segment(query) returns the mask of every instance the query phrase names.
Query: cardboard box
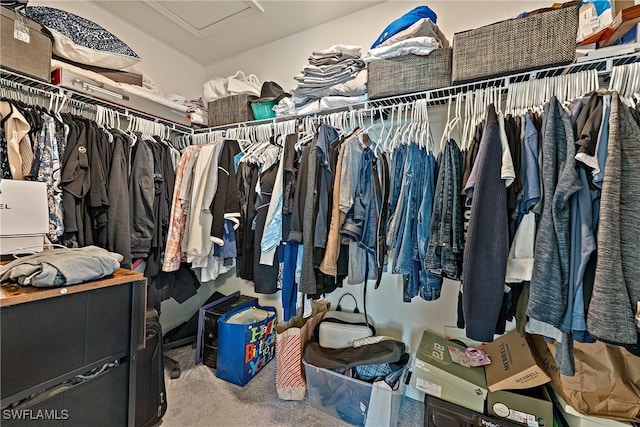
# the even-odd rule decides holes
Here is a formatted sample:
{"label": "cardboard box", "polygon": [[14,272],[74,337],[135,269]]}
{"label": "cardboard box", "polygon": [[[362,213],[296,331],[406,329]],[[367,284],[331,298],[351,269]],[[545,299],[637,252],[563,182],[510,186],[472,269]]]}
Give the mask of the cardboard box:
{"label": "cardboard box", "polygon": [[[598,9],[593,3],[585,3],[580,6],[579,13],[579,26],[577,38],[578,43],[584,43],[608,26],[613,21],[614,15],[613,8],[609,0],[609,7],[600,6]],[[600,8],[601,14],[597,13]]]}
{"label": "cardboard box", "polygon": [[43,33],[43,28],[38,24],[21,15],[17,16],[14,12],[4,7],[0,7],[0,66],[49,82],[52,53],[52,40]]}
{"label": "cardboard box", "polygon": [[494,417],[530,427],[540,427],[544,426],[549,427],[553,427],[553,403],[545,387],[539,386],[531,389],[514,391],[505,391],[489,392],[487,398],[487,414]]}
{"label": "cardboard box", "polygon": [[469,368],[457,364],[452,361],[447,346],[461,347],[430,331],[425,331],[415,357],[413,374],[411,380],[411,385],[418,390],[433,396],[458,405],[477,412],[483,413],[487,394],[487,385],[483,367]]}
{"label": "cardboard box", "polygon": [[28,252],[38,252],[43,250],[44,235],[48,233],[49,223],[46,183],[19,180],[1,179],[0,184],[0,255]]}
{"label": "cardboard box", "polygon": [[552,380],[537,363],[526,340],[514,330],[504,335],[491,343],[487,344],[484,350],[493,362],[485,367],[488,388],[491,392],[502,390],[527,389],[545,384]]}

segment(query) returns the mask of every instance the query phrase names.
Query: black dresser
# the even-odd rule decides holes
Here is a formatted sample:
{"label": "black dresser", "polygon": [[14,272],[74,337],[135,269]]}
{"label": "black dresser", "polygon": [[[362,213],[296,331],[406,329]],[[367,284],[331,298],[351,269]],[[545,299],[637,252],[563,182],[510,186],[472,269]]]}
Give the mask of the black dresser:
{"label": "black dresser", "polygon": [[133,427],[135,418],[135,357],[137,350],[144,342],[144,324],[146,281],[142,274],[120,269],[112,276],[99,280],[62,288],[42,289],[3,284],[0,293],[0,369],[1,425],[6,426],[129,426]]}

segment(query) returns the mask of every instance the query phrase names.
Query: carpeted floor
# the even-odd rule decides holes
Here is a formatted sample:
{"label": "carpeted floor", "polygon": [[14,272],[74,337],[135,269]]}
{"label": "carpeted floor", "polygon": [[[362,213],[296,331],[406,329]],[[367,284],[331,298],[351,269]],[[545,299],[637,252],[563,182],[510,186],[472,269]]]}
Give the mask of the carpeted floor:
{"label": "carpeted floor", "polygon": [[[171,379],[167,368],[165,374],[168,409],[162,421],[156,426],[167,427],[245,427],[277,426],[288,427],[314,427],[349,426],[344,422],[313,407],[306,401],[285,401],[278,398],[275,387],[275,375],[276,361],[272,361],[265,367],[243,388],[217,378],[214,370],[204,365],[194,365],[195,349],[187,346],[167,351],[167,355],[175,359],[180,363],[181,375],[179,379]],[[423,424],[423,407],[421,403],[404,397],[400,412],[399,427],[415,427]]]}

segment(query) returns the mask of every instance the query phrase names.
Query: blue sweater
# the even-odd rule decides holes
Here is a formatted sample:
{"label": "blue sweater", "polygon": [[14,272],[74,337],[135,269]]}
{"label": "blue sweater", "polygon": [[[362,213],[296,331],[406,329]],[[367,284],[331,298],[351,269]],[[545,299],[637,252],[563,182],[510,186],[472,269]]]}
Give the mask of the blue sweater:
{"label": "blue sweater", "polygon": [[501,177],[502,151],[499,126],[495,108],[492,103],[488,109],[486,127],[481,140],[478,155],[474,165],[475,173],[475,180],[470,179],[465,190],[473,185],[473,194],[467,238],[464,253],[462,282],[463,286],[463,307],[467,337],[479,341],[492,341],[503,298],[506,268],[509,246],[506,187]]}

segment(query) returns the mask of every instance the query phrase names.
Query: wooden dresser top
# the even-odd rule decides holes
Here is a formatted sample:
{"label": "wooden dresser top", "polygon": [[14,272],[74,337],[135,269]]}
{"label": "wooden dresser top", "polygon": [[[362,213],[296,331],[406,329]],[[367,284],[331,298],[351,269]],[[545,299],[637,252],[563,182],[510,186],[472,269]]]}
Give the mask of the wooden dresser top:
{"label": "wooden dresser top", "polygon": [[135,281],[140,281],[145,279],[144,274],[121,268],[111,275],[100,279],[79,284],[62,287],[42,288],[38,288],[30,286],[22,286],[10,283],[5,283],[0,286],[0,307],[4,307],[29,302],[93,290],[127,283]]}

